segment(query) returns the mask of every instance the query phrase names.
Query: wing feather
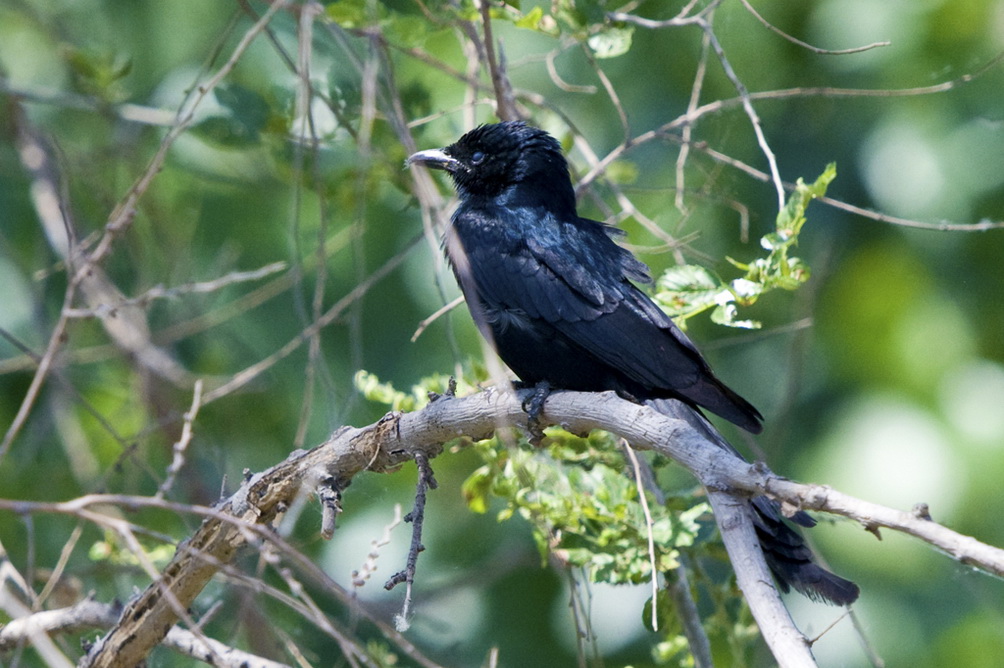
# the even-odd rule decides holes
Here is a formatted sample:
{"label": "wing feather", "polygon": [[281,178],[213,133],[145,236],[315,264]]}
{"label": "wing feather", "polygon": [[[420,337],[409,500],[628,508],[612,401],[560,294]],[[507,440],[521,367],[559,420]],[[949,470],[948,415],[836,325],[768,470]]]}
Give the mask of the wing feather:
{"label": "wing feather", "polygon": [[547,322],[593,357],[623,374],[630,382],[654,389],[679,390],[693,385],[708,369],[693,344],[629,278],[648,278],[643,265],[613,241],[604,225],[584,219],[563,223],[542,210],[524,214],[536,217],[535,225],[551,232],[527,239],[503,234],[508,229],[516,229],[517,219],[490,226],[468,224],[466,228],[493,234],[492,243],[467,243],[473,281],[480,299],[490,309],[517,309]]}

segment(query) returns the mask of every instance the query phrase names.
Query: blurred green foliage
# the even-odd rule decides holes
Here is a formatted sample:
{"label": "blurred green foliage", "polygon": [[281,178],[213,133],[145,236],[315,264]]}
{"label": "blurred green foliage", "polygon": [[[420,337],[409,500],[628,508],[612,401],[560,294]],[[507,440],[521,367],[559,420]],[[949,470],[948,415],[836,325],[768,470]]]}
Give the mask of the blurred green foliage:
{"label": "blurred green foliage", "polygon": [[[690,300],[728,290],[730,299],[708,301],[718,315],[690,317],[689,328],[719,374],[767,415],[767,429],[753,451],[780,473],[904,508],[925,500],[936,519],[994,545],[1004,545],[997,509],[1004,466],[1004,230],[952,227],[1004,218],[1004,66],[984,68],[1004,47],[1001,4],[992,0],[869,3],[832,0],[756,7],[781,30],[823,49],[842,49],[888,39],[891,45],[846,55],[814,53],[768,30],[738,2],[727,0],[714,11],[714,33],[754,103],[784,179],[811,178],[836,162],[841,177],[818,184],[830,197],[908,221],[870,219],[814,202],[800,231],[805,197],[779,232],[776,192],[750,171],[768,171],[747,116],[732,102],[694,122],[687,165],[677,173],[683,124],[660,129],[687,112],[703,51],[701,30],[691,26],[656,31],[604,19],[623,3],[563,0],[491,6],[517,102],[567,148],[574,176],[592,178],[580,198],[582,214],[619,225],[659,281],[664,304],[682,284]],[[324,4],[305,46],[299,12],[281,11],[196,111],[193,126],[174,143],[102,268],[124,296],[137,299],[155,287],[200,284],[283,260],[288,271],[143,302],[155,345],[211,390],[297,340],[290,351],[240,389],[202,405],[184,464],[168,500],[209,505],[243,474],[275,464],[294,448],[318,443],[341,424],[369,424],[387,408],[414,409],[455,374],[475,387],[486,379],[478,336],[463,307],[436,320],[412,343],[417,325],[457,294],[432,229],[426,230],[403,160],[411,149],[447,145],[473,123],[494,120],[487,72],[470,69],[481,18],[476,3],[344,0]],[[200,85],[225,64],[266,5],[236,3],[9,0],[0,4],[0,426],[12,425],[63,306],[67,269],[36,203],[39,179],[18,147],[27,127],[47,146],[76,238],[91,247]],[[446,665],[481,665],[494,647],[505,666],[575,665],[577,634],[568,599],[581,595],[604,665],[690,665],[670,603],[657,597],[660,633],[646,632],[648,587],[570,584],[579,566],[599,581],[644,580],[647,557],[627,545],[640,536],[637,500],[618,453],[604,437],[551,433],[546,454],[485,442],[449,452],[433,462],[441,488],[432,491],[410,640]],[[192,397],[191,385],[169,383],[114,346],[98,318],[74,317],[27,422],[0,461],[0,499],[62,502],[92,492],[151,495],[162,483]],[[996,665],[1004,651],[1000,584],[912,541],[837,522],[810,532],[834,569],[860,583],[862,631],[888,666]],[[39,592],[73,536],[52,603],[94,590],[99,600],[125,599],[147,579],[103,529],[67,516],[2,512],[0,541],[12,565]],[[771,665],[729,580],[728,566],[696,505],[692,480],[657,461],[659,480],[676,495],[659,512],[667,567],[683,554],[696,570],[696,593],[718,666]],[[358,478],[346,492],[340,531],[329,544],[318,541],[316,505],[309,503],[280,529],[286,539],[344,583],[391,520],[393,503],[411,504],[413,473]],[[279,658],[288,639],[315,665],[337,663],[338,645],[276,599],[221,581],[199,598],[196,616],[220,603],[208,634]],[[158,559],[199,524],[195,515],[121,508],[130,521],[151,531],[142,546]],[[846,618],[813,647],[823,665],[870,665]],[[699,105],[736,98],[734,86],[711,53],[701,84]],[[409,665],[409,659],[365,623],[358,630],[374,665]],[[810,636],[827,628],[841,613],[791,597],[795,618]],[[369,584],[358,596],[387,620],[400,607],[401,595]],[[398,528],[377,562],[389,574],[402,566],[406,532]],[[653,21],[672,18],[684,3],[650,0],[627,8]],[[345,301],[312,348],[300,335],[315,316]],[[538,548],[559,534],[565,563],[542,570]],[[349,621],[354,613],[323,591],[310,590],[334,619]],[[351,291],[400,253],[404,260],[354,300]],[[811,87],[880,91],[871,95],[766,92]],[[629,137],[653,136],[619,152],[597,179],[591,170]],[[797,292],[735,289],[736,268],[756,286],[799,287]],[[310,105],[294,68],[302,52],[309,55]],[[15,665],[42,665],[27,651],[13,655]],[[881,94],[945,84],[937,93]],[[243,555],[238,567],[257,573],[256,555]],[[157,665],[189,665],[161,650]],[[761,323],[756,333],[717,326]],[[284,589],[282,577],[268,570],[263,580]],[[748,237],[770,239],[761,256]],[[673,206],[680,183],[686,207]]]}

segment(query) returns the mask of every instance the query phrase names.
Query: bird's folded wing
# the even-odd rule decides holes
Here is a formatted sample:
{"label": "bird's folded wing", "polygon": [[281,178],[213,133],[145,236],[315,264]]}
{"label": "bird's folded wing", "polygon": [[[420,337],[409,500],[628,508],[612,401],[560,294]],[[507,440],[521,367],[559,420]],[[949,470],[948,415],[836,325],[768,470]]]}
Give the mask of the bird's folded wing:
{"label": "bird's folded wing", "polygon": [[[588,353],[640,385],[669,389],[686,388],[696,382],[706,367],[692,343],[651,300],[629,281],[626,272],[633,268],[624,262],[623,255],[631,256],[612,241],[599,224],[586,220],[597,228],[574,229],[575,234],[541,235],[525,245],[489,244],[468,244],[469,263],[479,298],[491,309],[518,309],[529,317],[545,321]],[[553,230],[560,224],[552,220],[542,220],[542,227]]]}

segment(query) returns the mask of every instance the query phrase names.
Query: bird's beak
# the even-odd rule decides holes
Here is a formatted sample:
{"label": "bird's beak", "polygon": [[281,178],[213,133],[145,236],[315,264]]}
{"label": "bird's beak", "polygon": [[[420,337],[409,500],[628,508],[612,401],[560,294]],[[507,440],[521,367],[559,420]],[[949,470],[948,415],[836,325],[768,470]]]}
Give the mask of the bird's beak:
{"label": "bird's beak", "polygon": [[446,153],[443,149],[431,149],[417,152],[410,156],[406,161],[405,166],[409,166],[413,164],[420,163],[425,165],[430,168],[442,169],[451,173],[457,171],[461,166],[460,162]]}

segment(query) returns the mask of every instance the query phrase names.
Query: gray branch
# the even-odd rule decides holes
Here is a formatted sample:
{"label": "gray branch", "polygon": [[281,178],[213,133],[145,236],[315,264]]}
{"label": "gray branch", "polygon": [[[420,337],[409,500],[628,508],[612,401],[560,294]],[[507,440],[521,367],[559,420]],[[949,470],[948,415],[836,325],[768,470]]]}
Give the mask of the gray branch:
{"label": "gray branch", "polygon": [[[378,422],[363,428],[343,428],[312,450],[294,452],[282,463],[249,479],[233,496],[219,504],[218,514],[207,518],[192,537],[181,544],[160,578],[127,605],[116,627],[95,645],[81,666],[136,666],[158,644],[216,572],[251,540],[260,539],[279,513],[301,494],[315,490],[319,480],[332,479],[341,486],[363,471],[387,472],[420,453],[431,459],[442,452],[444,443],[461,436],[483,440],[500,428],[527,424],[520,402],[530,394],[490,391],[463,398],[442,398],[411,414],[390,413]],[[626,438],[635,448],[655,450],[669,456],[691,471],[707,490],[741,587],[764,637],[780,666],[814,666],[808,643],[794,626],[774,587],[742,499],[764,493],[793,506],[843,515],[860,521],[871,531],[880,525],[912,534],[947,552],[960,561],[998,575],[1004,574],[1004,552],[933,523],[923,512],[904,513],[854,499],[826,487],[803,485],[778,477],[763,465],[747,463],[716,446],[687,424],[608,393],[554,392],[546,402],[541,423],[560,425],[577,434],[603,428]]]}

